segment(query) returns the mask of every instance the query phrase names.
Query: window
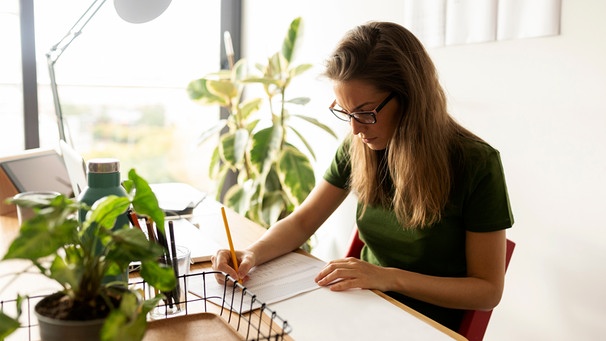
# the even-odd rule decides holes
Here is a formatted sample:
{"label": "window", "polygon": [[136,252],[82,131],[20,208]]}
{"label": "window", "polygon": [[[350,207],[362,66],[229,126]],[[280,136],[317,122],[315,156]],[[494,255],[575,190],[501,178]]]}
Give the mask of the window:
{"label": "window", "polygon": [[[182,0],[172,2],[169,8],[157,19],[143,24],[132,24],[122,21],[115,12],[111,1],[107,1],[55,64],[55,72],[66,128],[74,146],[87,160],[96,157],[114,157],[120,159],[123,175],[132,168],[151,182],[164,182],[177,181],[190,183],[202,190],[209,190],[208,165],[213,146],[197,145],[197,138],[205,126],[213,123],[219,116],[218,108],[199,106],[190,100],[185,90],[188,82],[219,68],[220,28],[220,0],[208,1]],[[45,55],[48,50],[63,37],[92,2],[77,0],[34,0],[38,78],[38,99],[41,146],[54,147],[59,139]]]}
{"label": "window", "polygon": [[[0,122],[0,154],[12,154],[23,149],[23,143],[24,139],[23,130],[23,111],[21,65],[19,6],[19,0],[4,0],[0,2],[0,33],[0,49],[2,52],[0,55]],[[14,34],[6,34],[6,32],[14,32]]]}

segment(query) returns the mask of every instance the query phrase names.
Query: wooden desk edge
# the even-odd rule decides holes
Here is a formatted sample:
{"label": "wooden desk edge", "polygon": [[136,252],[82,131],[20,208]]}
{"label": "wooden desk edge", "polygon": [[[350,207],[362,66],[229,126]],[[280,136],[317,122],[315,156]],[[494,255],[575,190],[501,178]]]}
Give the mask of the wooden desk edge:
{"label": "wooden desk edge", "polygon": [[433,327],[450,336],[456,340],[467,341],[468,339],[454,331],[435,321],[411,308],[382,292],[378,290],[370,290],[379,296],[419,319],[429,324]]}

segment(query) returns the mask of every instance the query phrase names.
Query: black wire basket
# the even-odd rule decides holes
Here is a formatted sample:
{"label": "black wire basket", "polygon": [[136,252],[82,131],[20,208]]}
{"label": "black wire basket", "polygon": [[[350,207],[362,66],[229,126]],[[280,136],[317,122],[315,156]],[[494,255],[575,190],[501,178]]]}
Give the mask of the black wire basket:
{"label": "black wire basket", "polygon": [[[281,317],[266,304],[259,300],[255,294],[226,274],[216,271],[204,271],[195,273],[179,276],[179,284],[183,289],[182,297],[174,303],[182,307],[178,314],[171,314],[169,303],[163,301],[154,309],[163,313],[156,313],[154,317],[148,316],[148,331],[143,340],[152,339],[150,331],[155,332],[169,325],[173,329],[181,330],[180,321],[200,327],[202,321],[208,321],[209,316],[216,323],[225,324],[227,331],[232,333],[224,338],[204,338],[204,334],[198,334],[197,340],[227,340],[229,336],[238,340],[284,340],[292,329],[286,320]],[[25,297],[22,304],[23,312],[20,319],[21,327],[5,340],[40,340],[38,322],[33,311],[36,304],[47,295]],[[129,285],[140,288],[148,299],[152,290],[146,282],[139,278],[130,280]],[[15,315],[16,299],[0,301],[0,309],[10,315]],[[216,276],[223,276],[226,282],[221,286],[222,293],[207,291],[207,287],[211,284],[216,287]],[[198,286],[195,295],[190,290],[192,285]]]}

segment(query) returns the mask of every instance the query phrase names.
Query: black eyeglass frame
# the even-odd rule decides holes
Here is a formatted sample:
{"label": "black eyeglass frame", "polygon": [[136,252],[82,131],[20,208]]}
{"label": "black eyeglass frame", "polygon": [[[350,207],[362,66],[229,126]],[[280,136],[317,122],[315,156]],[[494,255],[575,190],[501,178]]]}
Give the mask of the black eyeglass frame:
{"label": "black eyeglass frame", "polygon": [[[357,111],[350,113],[346,112],[346,111],[334,108],[336,104],[336,98],[329,108],[329,109],[334,116],[343,121],[350,122],[352,118],[358,122],[362,124],[375,124],[377,120],[376,121],[376,116],[383,107],[388,104],[390,100],[396,96],[396,92],[391,92],[374,110],[368,111]],[[363,121],[359,118],[362,117],[367,117],[365,116],[371,117],[372,121]]]}

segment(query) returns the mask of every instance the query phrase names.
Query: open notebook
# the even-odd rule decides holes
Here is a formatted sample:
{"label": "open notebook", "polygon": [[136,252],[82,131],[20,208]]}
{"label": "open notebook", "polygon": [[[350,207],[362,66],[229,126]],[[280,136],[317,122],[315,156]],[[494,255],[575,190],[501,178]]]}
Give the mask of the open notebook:
{"label": "open notebook", "polygon": [[[222,305],[224,299],[226,304],[233,304],[232,309],[241,313],[246,313],[260,307],[262,303],[269,304],[281,301],[306,292],[321,288],[313,280],[326,264],[324,261],[295,252],[291,252],[268,262],[255,267],[249,272],[250,280],[245,283],[246,290],[251,294],[245,296],[240,288],[231,288],[226,291],[224,285],[218,283],[214,278],[206,279],[202,276],[192,277],[190,281],[190,293],[200,297],[209,297],[211,302]],[[254,295],[255,301],[251,300]]]}

